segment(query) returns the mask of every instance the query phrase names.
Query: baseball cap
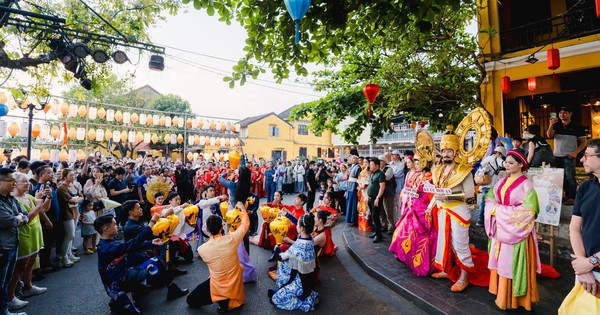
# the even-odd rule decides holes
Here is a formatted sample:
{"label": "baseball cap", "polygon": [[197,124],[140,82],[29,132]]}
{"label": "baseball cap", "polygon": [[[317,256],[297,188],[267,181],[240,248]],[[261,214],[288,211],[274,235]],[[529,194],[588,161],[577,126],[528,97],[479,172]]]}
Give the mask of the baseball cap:
{"label": "baseball cap", "polygon": [[393,155],[399,155],[400,154],[398,150],[394,150],[390,153]]}
{"label": "baseball cap", "polygon": [[561,106],[560,108],[559,106],[559,111],[567,111],[572,113],[573,111],[571,107],[569,106]]}
{"label": "baseball cap", "polygon": [[383,155],[379,155],[381,156],[378,156],[378,158],[381,162],[382,161],[387,164],[388,162],[387,158]]}
{"label": "baseball cap", "polygon": [[506,156],[506,148],[502,146],[497,146],[494,150],[494,152],[498,152],[502,154],[504,156]]}

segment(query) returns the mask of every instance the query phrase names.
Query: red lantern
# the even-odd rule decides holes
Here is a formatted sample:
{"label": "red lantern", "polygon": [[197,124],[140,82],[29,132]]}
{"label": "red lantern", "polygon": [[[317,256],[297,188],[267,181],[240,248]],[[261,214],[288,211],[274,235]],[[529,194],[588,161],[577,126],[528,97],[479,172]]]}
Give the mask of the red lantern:
{"label": "red lantern", "polygon": [[421,128],[424,128],[426,124],[426,122],[424,121],[420,121],[419,124]]}
{"label": "red lantern", "polygon": [[411,129],[415,129],[417,125],[417,123],[413,121],[410,125]]}
{"label": "red lantern", "polygon": [[528,91],[529,89],[532,93],[536,88],[536,79],[535,77],[532,77],[528,78]]}
{"label": "red lantern", "polygon": [[366,97],[366,98],[369,103],[373,103],[378,95],[379,89],[378,85],[370,83],[371,84],[367,84],[363,89],[363,92]]}
{"label": "red lantern", "polygon": [[510,92],[511,90],[511,81],[509,76],[503,76],[501,80],[501,92],[505,94]]}
{"label": "red lantern", "polygon": [[597,19],[598,18],[600,18],[600,0],[595,0],[596,12]]}
{"label": "red lantern", "polygon": [[553,70],[557,70],[560,66],[560,55],[559,50],[555,48],[552,48],[547,51],[547,61],[548,69]]}

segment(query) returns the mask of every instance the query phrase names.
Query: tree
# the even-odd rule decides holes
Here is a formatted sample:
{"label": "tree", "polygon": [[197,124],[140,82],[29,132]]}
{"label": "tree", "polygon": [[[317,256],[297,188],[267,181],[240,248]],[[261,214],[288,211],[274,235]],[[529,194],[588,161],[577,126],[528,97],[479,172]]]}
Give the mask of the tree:
{"label": "tree", "polygon": [[188,101],[177,95],[171,94],[162,95],[155,99],[149,107],[151,109],[166,112],[172,112],[184,114],[192,114],[191,109],[189,101]]}
{"label": "tree", "polygon": [[[80,34],[100,34],[135,42],[150,42],[148,31],[151,26],[164,19],[166,14],[176,14],[181,6],[179,2],[167,0],[107,0],[89,1],[91,8],[111,24],[106,23],[81,1],[69,0],[63,1],[41,0],[34,3],[26,1],[18,4],[22,10],[66,19],[65,27],[73,30]],[[73,72],[65,70],[59,59],[61,55],[57,50],[50,47],[52,40],[59,40],[71,45],[81,40],[75,40],[67,34],[57,34],[48,27],[41,27],[37,30],[15,26],[2,24],[0,47],[0,76],[6,78],[15,70],[26,71],[35,83],[25,88],[37,95],[46,95],[49,87],[58,83],[66,83],[75,80]],[[93,62],[89,56],[84,58],[85,70],[88,78],[92,78],[92,90],[102,91],[112,72],[112,60],[102,64]],[[87,43],[92,49],[101,48],[109,52],[124,48],[114,44],[91,41]],[[24,17],[12,12],[9,19],[22,19],[27,23],[48,23],[44,20],[36,17]],[[18,1],[12,0],[1,0],[0,5],[10,7]]]}

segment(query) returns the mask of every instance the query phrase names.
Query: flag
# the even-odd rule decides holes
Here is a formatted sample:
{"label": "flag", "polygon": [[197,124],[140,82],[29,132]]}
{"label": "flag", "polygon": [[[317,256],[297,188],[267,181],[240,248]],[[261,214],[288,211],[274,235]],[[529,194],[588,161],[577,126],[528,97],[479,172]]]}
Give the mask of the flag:
{"label": "flag", "polygon": [[67,146],[68,142],[68,132],[67,123],[65,120],[63,123],[63,141],[62,146]]}

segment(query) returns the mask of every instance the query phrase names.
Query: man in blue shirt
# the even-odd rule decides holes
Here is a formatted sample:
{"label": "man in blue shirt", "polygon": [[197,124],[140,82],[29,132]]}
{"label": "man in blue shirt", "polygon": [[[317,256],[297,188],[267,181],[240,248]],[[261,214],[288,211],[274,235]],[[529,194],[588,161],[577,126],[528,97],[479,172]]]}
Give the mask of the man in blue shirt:
{"label": "man in blue shirt", "polygon": [[54,176],[53,170],[49,166],[45,165],[37,168],[36,171],[39,181],[37,185],[32,189],[31,194],[34,195],[38,191],[47,187],[50,187],[52,194],[52,200],[48,211],[39,213],[42,223],[42,227],[44,246],[39,253],[41,269],[44,270],[51,267],[54,272],[60,269],[58,263],[52,264],[50,258],[52,246],[55,246],[57,251],[60,251],[63,242],[58,242],[61,231],[62,222],[59,222],[59,218],[60,210],[56,190],[51,183]]}
{"label": "man in blue shirt", "polygon": [[143,218],[144,221],[148,221],[150,218],[150,209],[151,205],[147,202],[146,193],[146,188],[144,187],[147,183],[151,175],[152,167],[147,165],[140,166],[143,173],[138,179],[136,183],[137,187],[138,197],[140,204],[143,208],[144,215]]}

